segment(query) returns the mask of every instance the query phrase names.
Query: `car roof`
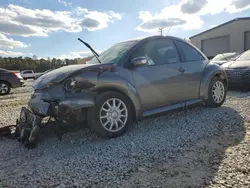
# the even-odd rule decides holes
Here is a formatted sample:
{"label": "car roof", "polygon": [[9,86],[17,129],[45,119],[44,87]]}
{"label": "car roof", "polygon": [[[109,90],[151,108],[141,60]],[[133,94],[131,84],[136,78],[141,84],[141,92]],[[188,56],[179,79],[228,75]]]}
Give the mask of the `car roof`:
{"label": "car roof", "polygon": [[164,36],[160,35],[156,35],[154,36],[144,37],[140,37],[133,39],[122,41],[117,43],[117,44],[125,42],[138,42],[143,40],[158,39],[162,39],[160,38],[165,39],[173,39],[178,40],[189,43],[189,42],[186,41],[180,38],[168,35]]}
{"label": "car roof", "polygon": [[9,70],[2,68],[0,68],[0,70],[5,71],[9,71]]}

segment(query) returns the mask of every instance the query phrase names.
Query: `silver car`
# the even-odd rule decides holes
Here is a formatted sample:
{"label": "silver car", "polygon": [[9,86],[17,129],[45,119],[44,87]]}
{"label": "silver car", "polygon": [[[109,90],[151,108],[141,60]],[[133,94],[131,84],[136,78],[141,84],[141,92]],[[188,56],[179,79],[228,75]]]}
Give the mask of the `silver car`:
{"label": "silver car", "polygon": [[154,36],[139,40],[127,41],[116,44],[99,55],[92,49],[90,45],[81,40],[93,53],[95,57],[88,64],[82,65],[75,65],[65,66],[47,73],[38,78],[34,84],[34,90],[29,103],[29,109],[24,108],[21,112],[19,129],[21,133],[21,138],[27,143],[33,143],[36,139],[42,118],[49,116],[57,120],[60,125],[65,124],[72,125],[73,121],[83,122],[88,119],[89,128],[100,136],[110,138],[120,136],[125,133],[131,122],[152,115],[183,107],[201,102],[204,102],[207,106],[218,107],[222,105],[226,97],[228,81],[225,72],[219,65],[210,63],[204,54],[191,44],[179,38],[167,36]]}

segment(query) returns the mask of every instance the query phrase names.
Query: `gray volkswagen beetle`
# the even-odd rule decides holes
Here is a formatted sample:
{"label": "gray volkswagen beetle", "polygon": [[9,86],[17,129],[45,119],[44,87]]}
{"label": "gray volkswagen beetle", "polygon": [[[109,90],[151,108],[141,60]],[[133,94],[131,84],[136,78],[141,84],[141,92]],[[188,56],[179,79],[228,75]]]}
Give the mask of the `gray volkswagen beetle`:
{"label": "gray volkswagen beetle", "polygon": [[93,53],[95,57],[87,64],[65,66],[47,73],[38,78],[33,85],[34,91],[29,102],[29,109],[22,108],[19,121],[19,130],[21,134],[21,139],[27,144],[34,143],[41,128],[41,122],[44,117],[52,117],[60,123],[69,125],[74,121],[83,122],[87,119],[89,128],[100,136],[109,138],[121,136],[131,124],[132,121],[141,119],[148,116],[202,102],[208,106],[214,107],[218,107],[222,105],[226,97],[228,81],[225,72],[219,65],[210,63],[204,54],[191,44],[179,38],[167,36],[154,36],[143,39],[121,42],[114,45],[99,55],[92,49],[90,45],[80,39]]}

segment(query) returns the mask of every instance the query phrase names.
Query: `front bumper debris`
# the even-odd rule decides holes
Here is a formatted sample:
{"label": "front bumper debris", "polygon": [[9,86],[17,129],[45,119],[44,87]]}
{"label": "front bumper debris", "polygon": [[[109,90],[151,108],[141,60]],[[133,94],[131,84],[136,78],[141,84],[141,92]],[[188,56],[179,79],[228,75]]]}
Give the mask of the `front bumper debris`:
{"label": "front bumper debris", "polygon": [[41,128],[41,126],[42,118],[33,114],[31,111],[24,107],[22,107],[21,110],[19,119],[17,119],[16,124],[16,125],[5,126],[5,127],[0,128],[0,136],[3,137],[14,139],[18,139],[18,141],[22,143],[26,147],[30,149],[36,147],[38,135]]}
{"label": "front bumper debris", "polygon": [[12,125],[1,127],[0,130],[0,137],[14,138],[18,138],[19,136],[19,132],[17,130],[17,124],[13,125]]}
{"label": "front bumper debris", "polygon": [[32,113],[31,111],[24,107],[22,107],[20,114],[19,122],[18,126],[18,130],[20,135],[19,141],[25,145],[26,147],[31,148],[35,147],[38,136],[38,134],[40,130],[42,119],[42,118]]}
{"label": "front bumper debris", "polygon": [[[92,92],[70,93],[65,93],[59,88],[52,88],[45,91],[39,91],[32,93],[31,98],[28,105],[28,108],[22,106],[21,110],[20,115],[17,121],[16,125],[0,128],[0,136],[5,136],[13,138],[17,138],[24,146],[28,148],[32,148],[36,147],[41,128],[42,130],[52,119],[54,123],[55,127],[54,132],[60,140],[64,132],[65,134],[64,128],[68,129],[81,122],[81,124],[87,120],[88,109],[94,106],[95,96]],[[49,119],[46,124],[44,121],[47,117]]]}
{"label": "front bumper debris", "polygon": [[[31,109],[27,109],[26,107],[22,107],[21,110],[20,115],[16,122],[16,125],[7,126],[0,129],[0,137],[4,137],[16,139],[21,143],[27,148],[31,149],[37,146],[38,139],[40,132],[40,130],[48,125],[52,118],[55,123],[55,129],[54,134],[58,137],[60,141],[64,132],[63,128],[71,126],[80,121],[83,122],[87,119],[88,107],[92,107],[93,103],[87,103],[86,100],[69,99],[61,102],[57,101],[46,101],[47,105],[44,109],[44,114],[40,115],[36,113]],[[49,120],[44,124],[44,117],[49,117]],[[78,108],[79,106],[83,106],[87,108]],[[74,106],[76,108],[71,108]]]}

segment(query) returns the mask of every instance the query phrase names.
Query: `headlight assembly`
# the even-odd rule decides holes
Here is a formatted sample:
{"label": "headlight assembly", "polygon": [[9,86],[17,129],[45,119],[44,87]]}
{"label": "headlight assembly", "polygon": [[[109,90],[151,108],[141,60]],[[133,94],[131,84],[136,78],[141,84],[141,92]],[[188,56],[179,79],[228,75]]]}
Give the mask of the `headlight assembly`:
{"label": "headlight assembly", "polygon": [[74,90],[76,85],[76,80],[72,79],[74,78],[70,78],[66,80],[64,86],[64,87],[66,91],[70,91],[70,92]]}

